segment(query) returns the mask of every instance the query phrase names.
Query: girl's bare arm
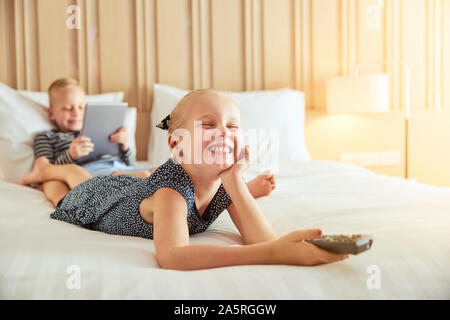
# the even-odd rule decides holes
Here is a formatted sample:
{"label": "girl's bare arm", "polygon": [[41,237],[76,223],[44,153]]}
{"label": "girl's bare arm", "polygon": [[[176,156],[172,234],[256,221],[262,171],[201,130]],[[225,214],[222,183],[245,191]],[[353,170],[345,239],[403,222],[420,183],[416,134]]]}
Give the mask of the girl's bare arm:
{"label": "girl's bare arm", "polygon": [[241,177],[243,172],[246,170],[250,162],[250,156],[249,145],[241,149],[240,140],[239,136],[234,136],[234,164],[229,168],[220,174],[221,179],[225,189],[232,199],[232,203],[227,209],[232,220],[238,229],[243,239],[245,244],[253,244],[268,241],[275,240],[276,236],[272,227],[266,219],[253,196],[250,193],[246,185]]}
{"label": "girl's bare arm", "polygon": [[233,222],[239,231],[243,239],[245,244],[254,244],[268,241],[275,240],[276,236],[272,227],[257,204],[255,199],[251,195],[243,179],[240,176],[230,175],[222,177],[222,183],[227,192],[230,196],[233,202],[227,208],[228,211]]}
{"label": "girl's bare arm", "polygon": [[267,264],[313,265],[338,261],[344,259],[344,255],[329,253],[303,241],[305,239],[312,239],[320,237],[320,232],[316,230],[295,231],[276,240],[238,247],[213,245],[190,245],[188,228],[186,219],[187,205],[183,197],[173,189],[163,188],[154,193],[154,201],[152,201],[154,240],[157,259],[161,267],[166,269],[187,270],[194,270],[238,265]]}
{"label": "girl's bare arm", "polygon": [[212,245],[189,245],[189,233],[186,219],[187,209],[187,205],[185,200],[177,191],[167,188],[163,188],[154,193],[153,210],[154,240],[157,259],[162,268],[182,270],[190,270],[230,266],[234,265],[263,264],[272,263],[270,251],[271,247],[267,244],[259,244],[251,246],[236,247]]}

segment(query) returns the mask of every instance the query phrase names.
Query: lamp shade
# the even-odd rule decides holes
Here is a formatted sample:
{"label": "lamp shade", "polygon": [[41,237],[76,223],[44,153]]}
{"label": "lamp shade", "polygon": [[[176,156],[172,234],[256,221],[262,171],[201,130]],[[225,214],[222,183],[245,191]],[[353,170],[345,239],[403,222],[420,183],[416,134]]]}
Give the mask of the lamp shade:
{"label": "lamp shade", "polygon": [[326,85],[326,101],[328,113],[349,113],[360,112],[364,113],[381,112],[389,112],[389,95],[388,74],[370,74],[368,75],[336,77],[328,79]]}

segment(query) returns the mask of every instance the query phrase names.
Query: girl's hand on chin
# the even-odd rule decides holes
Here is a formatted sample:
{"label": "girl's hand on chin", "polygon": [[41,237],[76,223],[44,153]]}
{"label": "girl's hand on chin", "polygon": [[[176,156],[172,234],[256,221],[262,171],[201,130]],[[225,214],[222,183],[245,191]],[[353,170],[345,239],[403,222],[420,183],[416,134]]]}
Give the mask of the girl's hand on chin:
{"label": "girl's hand on chin", "polygon": [[229,177],[241,177],[243,173],[249,166],[250,162],[250,158],[249,145],[242,147],[241,138],[237,136],[233,136],[234,146],[233,150],[234,158],[234,163],[227,169],[220,173],[220,177],[223,181],[223,179]]}

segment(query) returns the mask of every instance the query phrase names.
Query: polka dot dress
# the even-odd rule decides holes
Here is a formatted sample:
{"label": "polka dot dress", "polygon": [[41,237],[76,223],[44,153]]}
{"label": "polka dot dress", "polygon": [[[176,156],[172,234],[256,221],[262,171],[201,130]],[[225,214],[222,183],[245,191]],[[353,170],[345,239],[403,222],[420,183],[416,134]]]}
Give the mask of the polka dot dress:
{"label": "polka dot dress", "polygon": [[153,224],[146,223],[139,214],[139,207],[142,201],[161,188],[172,188],[181,194],[186,200],[188,209],[187,220],[190,235],[204,232],[214,221],[232,202],[222,184],[201,217],[195,203],[195,188],[189,177],[182,167],[174,159],[170,159],[165,163],[157,168],[153,174],[145,179],[127,175],[109,176],[103,176],[95,177],[80,184],[70,191],[58,204],[55,211],[50,216],[51,218],[82,226],[86,228],[112,234],[141,237],[153,239]]}

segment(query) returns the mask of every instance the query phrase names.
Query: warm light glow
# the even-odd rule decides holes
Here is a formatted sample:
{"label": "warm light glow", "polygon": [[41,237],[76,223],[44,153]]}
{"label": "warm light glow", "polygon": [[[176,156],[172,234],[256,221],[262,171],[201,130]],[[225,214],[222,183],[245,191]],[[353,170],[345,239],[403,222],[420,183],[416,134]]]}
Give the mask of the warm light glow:
{"label": "warm light glow", "polygon": [[387,74],[372,74],[368,75],[337,77],[332,78],[327,81],[326,97],[327,113],[338,113],[355,112],[360,113],[385,112],[389,112],[389,84]]}

